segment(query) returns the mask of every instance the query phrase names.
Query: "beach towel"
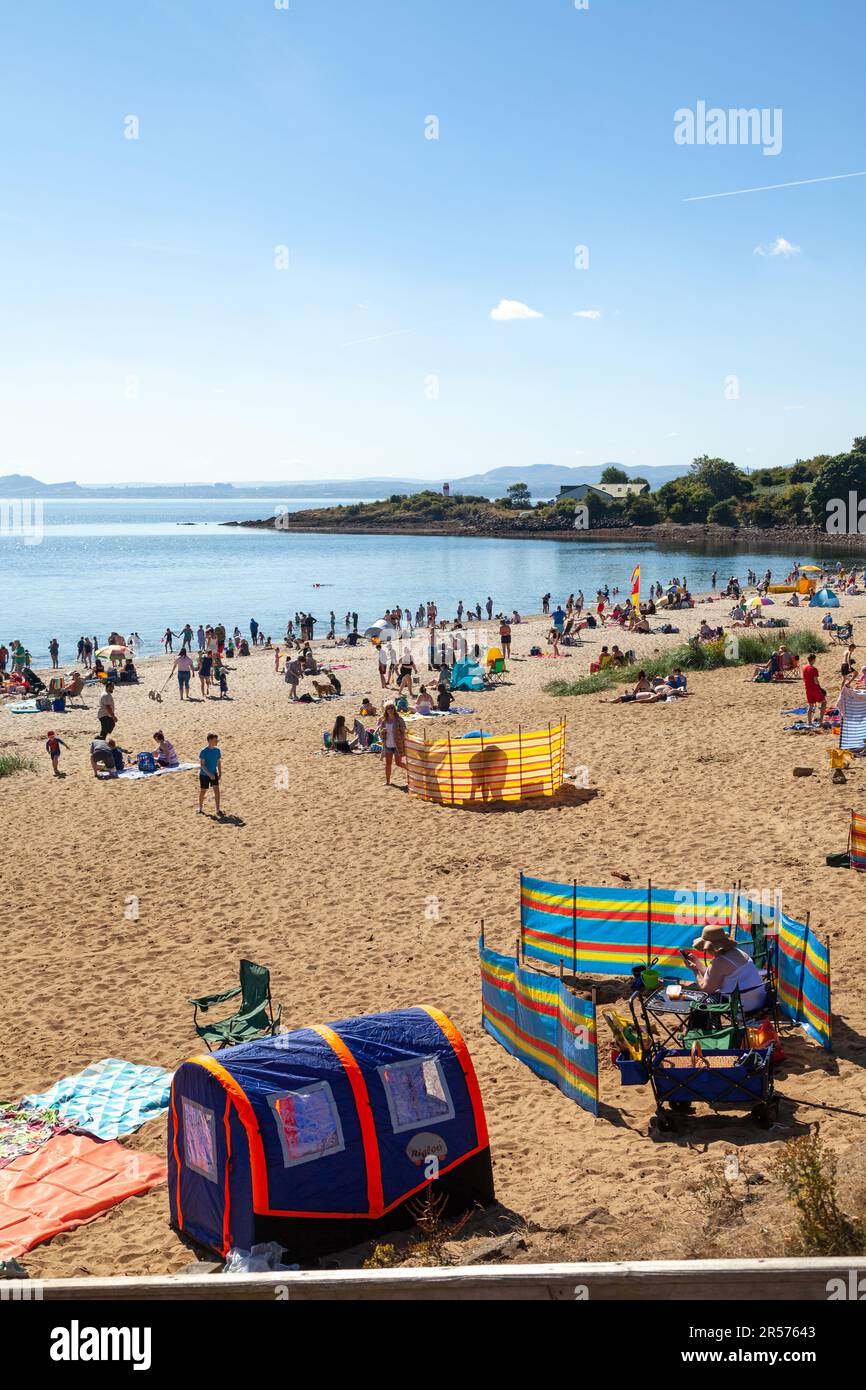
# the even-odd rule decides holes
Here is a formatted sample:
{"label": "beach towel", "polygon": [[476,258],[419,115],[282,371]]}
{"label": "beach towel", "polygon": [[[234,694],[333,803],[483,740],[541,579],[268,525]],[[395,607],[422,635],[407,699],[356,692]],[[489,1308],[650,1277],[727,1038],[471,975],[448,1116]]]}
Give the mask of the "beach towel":
{"label": "beach towel", "polygon": [[844,687],[839,696],[839,707],[842,718],[839,743],[839,748],[861,751],[866,743],[866,690],[854,689],[850,687]]}
{"label": "beach towel", "polygon": [[118,774],[116,778],[112,779],[107,771],[99,771],[96,776],[105,780],[148,780],[168,774],[183,771],[195,770],[198,765],[193,763],[181,763],[176,766],[159,768],[150,773],[144,772],[137,767],[128,767]]}
{"label": "beach towel", "polygon": [[[784,715],[806,715],[808,711],[807,705],[795,708],[785,709],[780,712]],[[832,720],[840,718],[840,712],[839,707],[826,711],[827,718]]]}
{"label": "beach towel", "polygon": [[80,1072],[62,1079],[44,1093],[25,1096],[21,1102],[22,1106],[38,1109],[56,1108],[62,1120],[105,1140],[132,1133],[144,1123],[167,1110],[172,1073],[155,1066],[145,1066],[110,1057],[93,1063]]}
{"label": "beach towel", "polygon": [[167,1164],[159,1157],[126,1149],[115,1141],[103,1144],[85,1135],[62,1134],[52,1138],[35,1152],[21,1156],[0,1171],[0,1260],[17,1257],[45,1240],[91,1221],[129,1196],[145,1192],[166,1180]]}
{"label": "beach towel", "polygon": [[14,1102],[0,1102],[0,1169],[6,1167],[16,1159],[39,1148],[57,1134],[65,1132],[69,1126],[61,1122],[56,1109],[38,1109],[24,1108]]}

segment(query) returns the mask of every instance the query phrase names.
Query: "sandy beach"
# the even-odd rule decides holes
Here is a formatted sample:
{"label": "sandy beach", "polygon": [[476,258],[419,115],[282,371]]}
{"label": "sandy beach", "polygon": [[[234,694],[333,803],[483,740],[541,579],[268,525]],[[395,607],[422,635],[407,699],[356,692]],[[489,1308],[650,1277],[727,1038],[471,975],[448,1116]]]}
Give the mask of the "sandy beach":
{"label": "sandy beach", "polygon": [[[599,1046],[601,1115],[595,1120],[509,1055],[481,1030],[477,937],[482,917],[490,946],[512,951],[519,926],[518,873],[598,885],[652,881],[660,886],[726,888],[737,879],[752,893],[781,891],[786,910],[831,936],[835,1052],[830,1054],[790,1031],[778,1083],[781,1094],[866,1113],[866,1008],[856,989],[866,970],[862,878],[824,863],[827,853],[846,849],[850,809],[866,810],[866,764],[855,763],[844,786],[830,782],[826,735],[785,734],[782,709],[802,703],[802,684],[753,685],[744,667],[690,675],[688,700],[650,706],[602,704],[597,696],[554,699],[541,688],[554,677],[578,678],[607,641],[648,654],[682,642],[705,616],[716,625],[732,606],[725,599],[671,616],[680,636],[624,637],[598,630],[557,661],[527,655],[548,627],[540,617],[515,626],[508,683],[464,700],[476,713],[435,720],[436,731],[531,729],[567,715],[566,769],[585,764],[595,794],[478,812],[426,804],[385,785],[380,758],[327,756],[321,738],[339,711],[354,715],[365,692],[382,708],[375,654],[369,645],[325,651],[343,684],[344,699],[325,705],[291,704],[270,650],[232,661],[231,700],[181,703],[172,679],[159,706],[147,694],[167,678],[171,657],[142,661],[140,685],[116,690],[118,742],[135,751],[152,746],[151,732],[162,727],[182,758],[195,760],[209,730],[220,734],[225,823],[196,814],[197,777],[183,772],[147,783],[95,781],[86,751],[97,730],[95,689],[84,692],[89,709],[18,717],[0,707],[0,746],[33,754],[39,769],[0,781],[4,836],[5,968],[11,1019],[0,1064],[0,1096],[13,1100],[105,1056],[172,1067],[199,1050],[187,998],[234,984],[242,955],[267,965],[287,1028],[426,1001],[446,1011],[465,1032],[489,1117],[498,1200],[527,1224],[527,1258],[675,1257],[781,1253],[790,1216],[769,1168],[774,1148],[816,1122],[840,1161],[843,1196],[866,1178],[861,1117],[782,1104],[778,1128],[764,1134],[740,1119],[702,1117],[676,1135],[650,1138],[650,1090],[620,1087],[602,1026]],[[22,1257],[31,1276],[171,1272],[190,1265],[193,1256],[169,1228],[166,1188],[161,1187]],[[702,1193],[737,1147],[749,1197],[729,1227],[707,1227]],[[166,1122],[157,1119],[124,1144],[162,1155]],[[831,700],[839,692],[841,647],[817,658]],[[50,727],[69,743],[56,781],[42,743]],[[772,612],[817,631],[823,611],[777,607]],[[836,619],[866,617],[866,597],[842,599]],[[623,993],[618,981],[605,980],[600,1002]],[[793,778],[794,766],[814,766],[813,777]],[[855,624],[855,640],[866,638],[866,621]]]}

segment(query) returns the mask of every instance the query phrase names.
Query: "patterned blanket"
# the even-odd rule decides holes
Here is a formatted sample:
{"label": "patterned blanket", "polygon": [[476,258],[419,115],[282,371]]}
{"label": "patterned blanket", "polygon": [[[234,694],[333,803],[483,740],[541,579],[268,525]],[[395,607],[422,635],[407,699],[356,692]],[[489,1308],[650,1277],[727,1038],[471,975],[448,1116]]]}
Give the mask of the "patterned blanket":
{"label": "patterned blanket", "polygon": [[60,1120],[57,1109],[36,1109],[22,1106],[15,1102],[0,1102],[0,1170],[21,1156],[33,1152],[57,1134],[65,1132],[69,1127]]}
{"label": "patterned blanket", "polygon": [[135,1132],[142,1124],[167,1110],[172,1073],[158,1067],[138,1065],[119,1059],[103,1059],[89,1065],[81,1072],[62,1079],[44,1093],[25,1096],[20,1105],[36,1110],[56,1110],[67,1127],[73,1126],[104,1140]]}

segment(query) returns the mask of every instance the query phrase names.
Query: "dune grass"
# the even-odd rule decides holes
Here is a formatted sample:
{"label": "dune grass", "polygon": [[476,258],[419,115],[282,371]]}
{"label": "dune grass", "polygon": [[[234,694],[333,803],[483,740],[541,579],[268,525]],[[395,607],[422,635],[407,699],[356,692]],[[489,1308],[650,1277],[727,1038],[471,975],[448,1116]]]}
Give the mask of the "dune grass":
{"label": "dune grass", "polygon": [[[827,644],[821,635],[803,630],[775,629],[759,634],[738,631],[723,638],[705,642],[689,641],[664,652],[648,656],[629,666],[611,668],[573,681],[555,680],[545,685],[544,692],[557,697],[597,693],[613,689],[618,684],[634,684],[641,669],[650,678],[669,674],[676,666],[685,671],[711,670],[732,666],[750,666],[764,663],[783,641],[792,653],[801,657],[811,652],[819,653],[827,650]],[[735,637],[737,645],[732,651],[731,644]]]}
{"label": "dune grass", "polygon": [[33,758],[17,751],[11,752],[0,752],[0,778],[13,775],[21,771],[36,771],[36,764]]}

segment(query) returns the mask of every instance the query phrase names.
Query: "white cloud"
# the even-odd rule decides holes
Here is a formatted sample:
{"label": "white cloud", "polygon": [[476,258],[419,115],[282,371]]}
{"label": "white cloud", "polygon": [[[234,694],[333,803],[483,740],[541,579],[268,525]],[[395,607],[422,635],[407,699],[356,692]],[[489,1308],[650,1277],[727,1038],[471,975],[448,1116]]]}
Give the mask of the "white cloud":
{"label": "white cloud", "polygon": [[496,307],[490,310],[490,318],[497,321],[504,321],[523,320],[543,317],[543,315],[522,302],[503,298]]}
{"label": "white cloud", "polygon": [[598,309],[589,309],[587,310],[575,311],[574,316],[582,319],[595,320],[601,319],[602,311]]}
{"label": "white cloud", "polygon": [[782,237],[777,237],[775,241],[766,246],[756,246],[754,250],[754,254],[765,256],[782,256],[786,258],[800,253],[800,247],[794,245]]}

